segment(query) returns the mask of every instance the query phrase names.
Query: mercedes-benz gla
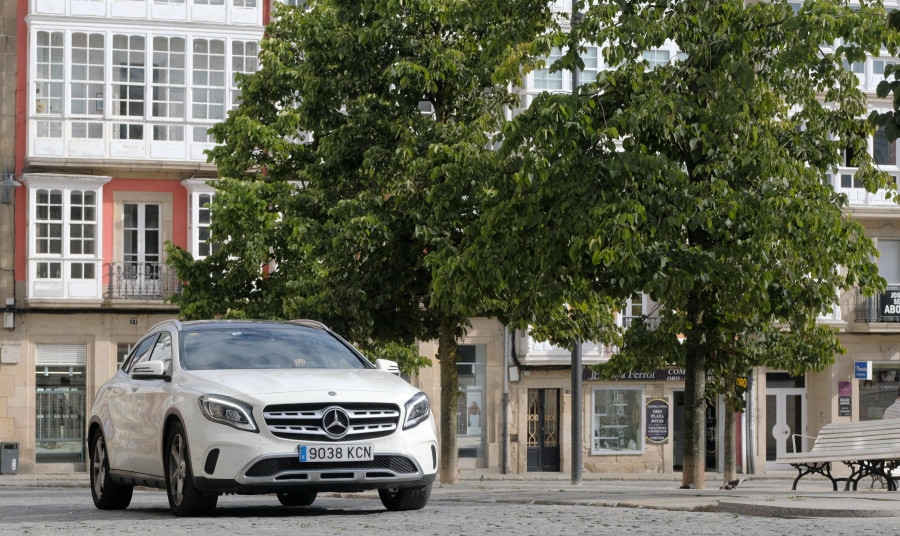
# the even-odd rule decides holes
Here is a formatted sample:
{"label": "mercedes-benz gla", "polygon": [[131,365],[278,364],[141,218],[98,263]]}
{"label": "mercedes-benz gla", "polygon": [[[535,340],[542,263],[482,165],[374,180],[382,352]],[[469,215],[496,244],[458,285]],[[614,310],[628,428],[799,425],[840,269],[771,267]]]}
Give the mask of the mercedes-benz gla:
{"label": "mercedes-benz gla", "polygon": [[97,508],[122,509],[130,504],[134,485],[166,489],[170,508],[178,515],[199,515],[213,511],[221,494],[274,494],[286,506],[311,505],[319,492],[376,490],[388,510],[416,510],[427,505],[438,464],[436,431],[428,396],[400,378],[394,362],[378,360],[373,364],[340,337],[318,322],[208,321],[181,322],[173,319],[153,327],[134,347],[116,375],[99,389],[89,419],[87,435],[92,496]]}

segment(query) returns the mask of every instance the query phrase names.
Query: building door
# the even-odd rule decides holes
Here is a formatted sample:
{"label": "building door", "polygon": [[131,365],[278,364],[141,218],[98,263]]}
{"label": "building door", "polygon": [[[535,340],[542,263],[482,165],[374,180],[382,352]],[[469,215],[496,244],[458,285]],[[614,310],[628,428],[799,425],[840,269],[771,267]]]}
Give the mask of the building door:
{"label": "building door", "polygon": [[123,222],[123,250],[125,294],[137,296],[155,296],[160,294],[161,232],[161,206],[155,203],[125,203]]}
{"label": "building door", "polygon": [[559,389],[528,389],[528,426],[527,449],[527,472],[560,472],[559,427]]}
{"label": "building door", "polygon": [[457,376],[460,389],[457,402],[457,443],[459,459],[469,467],[486,467],[487,463],[486,447],[487,432],[490,422],[485,390],[487,385],[486,364],[487,345],[482,344],[459,345],[457,351]]}
{"label": "building door", "polygon": [[79,463],[84,462],[84,439],[86,404],[85,373],[86,353],[86,345],[48,344],[37,344],[36,349],[35,436],[37,463],[60,463],[64,462]]}
{"label": "building door", "polygon": [[[673,471],[683,471],[683,461],[685,426],[685,391],[676,389],[673,393],[673,427],[672,431],[673,441]],[[706,470],[717,471],[717,459],[720,431],[717,416],[717,406],[707,402],[704,418],[705,431],[705,438],[704,461]]]}
{"label": "building door", "polygon": [[766,470],[791,469],[790,465],[774,463],[780,455],[796,451],[803,452],[807,447],[805,437],[794,437],[795,434],[806,435],[806,391],[804,377],[791,377],[785,373],[766,373]]}

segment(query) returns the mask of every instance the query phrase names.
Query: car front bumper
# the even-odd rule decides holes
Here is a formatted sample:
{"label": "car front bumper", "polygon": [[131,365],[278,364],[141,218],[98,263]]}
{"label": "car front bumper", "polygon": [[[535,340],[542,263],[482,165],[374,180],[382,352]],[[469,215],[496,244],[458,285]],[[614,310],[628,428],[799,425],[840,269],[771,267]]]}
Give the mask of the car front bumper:
{"label": "car front bumper", "polygon": [[212,422],[197,422],[203,430],[188,430],[195,485],[204,491],[250,494],[286,491],[359,491],[388,488],[417,487],[429,484],[434,481],[438,463],[438,446],[433,417],[413,428],[397,431],[388,436],[365,441],[373,446],[374,459],[369,461],[300,462],[299,445],[331,447],[337,443],[317,442],[302,442],[274,437],[265,430],[255,433],[238,430]]}

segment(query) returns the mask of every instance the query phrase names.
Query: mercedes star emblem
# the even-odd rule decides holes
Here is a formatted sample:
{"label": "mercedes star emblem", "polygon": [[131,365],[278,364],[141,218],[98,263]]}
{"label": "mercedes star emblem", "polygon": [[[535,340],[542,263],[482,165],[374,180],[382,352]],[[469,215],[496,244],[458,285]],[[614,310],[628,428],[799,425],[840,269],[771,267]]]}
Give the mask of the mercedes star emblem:
{"label": "mercedes star emblem", "polygon": [[346,411],[338,407],[329,407],[324,413],[322,420],[322,424],[324,429],[328,435],[334,438],[340,438],[346,435],[349,430],[350,418]]}

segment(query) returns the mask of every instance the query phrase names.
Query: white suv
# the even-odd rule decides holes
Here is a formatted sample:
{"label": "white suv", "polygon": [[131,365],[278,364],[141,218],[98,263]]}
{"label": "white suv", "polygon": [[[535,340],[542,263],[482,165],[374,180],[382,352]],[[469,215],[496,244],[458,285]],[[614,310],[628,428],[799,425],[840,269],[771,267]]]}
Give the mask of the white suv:
{"label": "white suv", "polygon": [[354,348],[319,322],[207,321],[181,322],[174,320],[157,324],[138,342],[116,375],[98,390],[87,429],[92,497],[98,509],[123,509],[129,505],[134,485],[166,489],[170,506],[176,515],[200,515],[213,510],[221,493],[258,494],[275,493],[282,504],[289,506],[311,505],[319,491],[359,491],[376,489],[388,510],[416,510],[427,505],[438,464],[437,436],[428,396],[398,377],[396,363],[378,360],[374,366]]}

